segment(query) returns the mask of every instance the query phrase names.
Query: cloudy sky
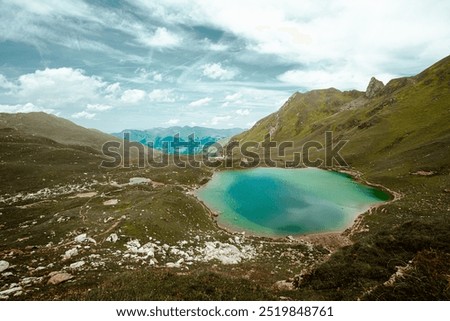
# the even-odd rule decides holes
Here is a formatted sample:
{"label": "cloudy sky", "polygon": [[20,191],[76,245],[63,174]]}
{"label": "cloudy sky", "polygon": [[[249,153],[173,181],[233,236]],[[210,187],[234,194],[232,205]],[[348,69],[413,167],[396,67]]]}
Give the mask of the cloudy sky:
{"label": "cloudy sky", "polygon": [[371,75],[385,81],[395,77],[415,74],[450,53],[450,1],[421,1],[393,0],[389,1],[243,0],[212,0],[120,1],[0,0],[0,112],[46,111],[69,119],[84,126],[111,132],[129,128],[141,129],[177,125],[195,125],[222,128],[251,126],[257,120],[278,109],[293,92],[332,87],[342,90],[351,89],[365,90]]}

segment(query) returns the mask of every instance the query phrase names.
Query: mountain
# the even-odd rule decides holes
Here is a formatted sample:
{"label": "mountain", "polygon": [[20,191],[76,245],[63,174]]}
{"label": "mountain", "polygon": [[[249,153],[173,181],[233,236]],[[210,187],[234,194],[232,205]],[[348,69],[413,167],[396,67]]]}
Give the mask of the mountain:
{"label": "mountain", "polygon": [[20,113],[14,114],[0,113],[0,156],[2,184],[0,194],[30,191],[34,191],[63,182],[68,182],[80,184],[86,179],[85,173],[98,172],[100,164],[104,158],[101,152],[101,147],[105,142],[118,140],[116,138],[96,130],[86,129],[60,117],[40,112]]}
{"label": "mountain", "polygon": [[87,129],[77,125],[70,121],[60,117],[42,112],[32,112],[30,113],[20,113],[14,114],[0,113],[0,129],[11,128],[16,130],[22,134],[42,137],[50,139],[60,144],[71,145],[85,146],[100,150],[102,145],[108,141],[117,141],[117,138],[94,129]]}
{"label": "mountain", "polygon": [[340,91],[336,89],[315,90],[305,93],[296,93],[276,112],[259,121],[249,130],[234,137],[233,140],[242,142],[251,141],[261,142],[266,134],[270,133],[274,141],[294,141],[294,148],[287,149],[287,157],[291,157],[293,152],[298,151],[305,142],[312,141],[324,142],[325,131],[332,131],[334,140],[348,140],[342,151],[342,156],[349,165],[362,169],[367,173],[379,174],[386,170],[397,170],[403,174],[423,169],[438,170],[443,167],[448,167],[449,154],[450,128],[448,121],[450,117],[449,101],[450,97],[449,81],[450,57],[447,57],[416,76],[393,79],[385,85],[373,78],[370,83],[366,92],[352,91]]}
{"label": "mountain", "polygon": [[[139,142],[145,145],[152,143],[154,148],[158,150],[163,150],[165,143],[170,143],[174,141],[174,136],[179,134],[180,142],[187,142],[190,135],[194,134],[195,141],[200,143],[200,149],[197,149],[196,152],[201,150],[201,147],[209,143],[213,143],[225,140],[243,131],[244,130],[239,128],[223,129],[217,129],[195,126],[196,127],[184,126],[172,126],[174,127],[163,128],[159,127],[146,130],[139,130],[127,129],[117,133],[112,133],[112,135],[123,140],[125,134],[129,134],[130,140],[131,141]],[[173,152],[173,149],[169,148],[169,152]],[[187,152],[187,150],[179,149],[183,152]]]}
{"label": "mountain", "polygon": [[[302,147],[306,142],[318,142],[323,145],[326,131],[332,132],[334,145],[347,140],[339,152],[349,166],[343,168],[335,164],[331,167],[336,170],[344,169],[359,180],[387,188],[395,196],[392,202],[373,209],[358,218],[353,226],[343,234],[354,244],[342,248],[312,270],[304,270],[294,278],[299,299],[336,300],[362,299],[375,300],[447,300],[450,296],[449,286],[450,262],[450,55],[415,76],[392,79],[386,85],[372,77],[366,92],[326,89],[294,94],[279,110],[256,123],[251,129],[231,139],[241,143],[252,141],[261,142],[269,132],[272,140],[278,142],[292,141],[295,146],[273,156],[278,165],[282,165],[297,152],[306,157]],[[324,158],[324,149],[312,149],[311,159]],[[234,159],[237,165],[243,156],[237,155]]]}

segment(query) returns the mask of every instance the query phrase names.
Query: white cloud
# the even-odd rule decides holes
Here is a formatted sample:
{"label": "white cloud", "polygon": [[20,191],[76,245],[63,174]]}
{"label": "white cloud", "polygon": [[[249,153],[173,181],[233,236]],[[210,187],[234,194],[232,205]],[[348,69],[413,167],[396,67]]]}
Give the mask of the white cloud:
{"label": "white cloud", "polygon": [[[290,70],[282,74],[277,77],[279,80],[289,84],[309,89],[320,89],[334,87],[341,89],[347,89],[354,88],[365,89],[370,79],[366,78],[364,71],[358,70],[359,69],[353,70],[344,66],[341,68],[330,70]],[[393,75],[387,74],[378,74],[377,78],[385,82],[385,83],[393,77]]]}
{"label": "white cloud", "polygon": [[48,105],[61,107],[65,103],[74,103],[82,100],[99,98],[101,90],[105,87],[106,83],[102,81],[99,77],[93,76],[86,76],[83,70],[64,67],[53,69],[47,68],[43,70],[37,70],[33,73],[21,75],[18,79],[18,84],[14,91],[16,92],[18,97],[31,101],[39,105]]}
{"label": "white cloud", "polygon": [[212,98],[208,97],[206,97],[189,103],[189,106],[193,107],[197,107],[202,106],[209,104],[212,100]]}
{"label": "white cloud", "polygon": [[168,125],[173,126],[179,123],[181,121],[178,119],[170,119],[165,123]]}
{"label": "white cloud", "polygon": [[114,97],[118,95],[119,94],[121,90],[120,83],[116,82],[116,83],[111,84],[106,87],[105,89],[105,93],[107,93],[110,97]]}
{"label": "white cloud", "polygon": [[221,52],[225,51],[229,49],[229,45],[219,42],[215,43],[210,40],[211,39],[205,38],[200,42],[205,46],[205,48],[208,50],[219,52]]}
{"label": "white cloud", "polygon": [[112,106],[103,104],[87,104],[86,108],[87,110],[98,111],[104,111],[112,109]]}
{"label": "white cloud", "polygon": [[[17,7],[21,7],[22,9],[30,12],[40,16],[62,15],[81,18],[85,18],[90,16],[90,12],[89,8],[85,3],[73,2],[61,3],[63,2],[52,0],[42,0],[37,3],[35,2],[23,0],[17,0],[13,2]],[[96,15],[92,15],[93,20]]]}
{"label": "white cloud", "polygon": [[215,116],[211,119],[210,124],[214,126],[226,122],[226,121],[231,119],[231,116],[227,115],[229,116]]}
{"label": "white cloud", "polygon": [[139,82],[143,83],[150,82],[161,82],[163,79],[163,75],[160,73],[156,71],[149,71],[145,68],[143,67],[139,67],[133,72],[139,77],[134,79],[135,82]]}
{"label": "white cloud", "polygon": [[53,109],[49,109],[38,107],[31,103],[25,103],[27,104],[7,105],[0,104],[0,112],[9,113],[21,113],[38,112],[53,113],[54,115],[55,111]]}
{"label": "white cloud", "polygon": [[252,128],[256,123],[256,121],[254,121],[246,123],[245,127],[248,128]]}
{"label": "white cloud", "polygon": [[214,63],[210,64],[206,64],[202,66],[203,70],[203,75],[207,77],[212,79],[227,80],[233,79],[235,77],[236,73],[235,71],[224,69],[220,63]]}
{"label": "white cloud", "polygon": [[0,88],[7,89],[12,89],[16,86],[14,84],[7,80],[5,76],[1,74],[0,75]]}
{"label": "white cloud", "polygon": [[235,101],[241,98],[242,96],[243,95],[239,92],[235,92],[237,93],[231,94],[226,96],[225,99],[227,101]]}
{"label": "white cloud", "polygon": [[72,118],[79,119],[93,119],[96,115],[95,113],[91,113],[86,111],[80,111],[82,112],[75,113],[71,115]]}
{"label": "white cloud", "polygon": [[164,27],[158,27],[154,33],[150,35],[143,33],[137,33],[137,40],[142,44],[151,47],[173,47],[179,45],[181,42],[181,38],[175,34],[169,31]]}
{"label": "white cloud", "polygon": [[146,92],[142,90],[136,89],[131,89],[124,91],[121,97],[121,100],[125,103],[129,104],[133,104],[137,103],[141,101],[145,98],[146,94]]}
{"label": "white cloud", "polygon": [[347,73],[358,69],[359,74],[351,83],[353,87],[363,90],[371,76],[390,73],[394,76],[412,75],[447,55],[450,38],[450,1],[433,1],[431,6],[429,2],[402,0],[394,1],[382,0],[375,2],[368,0],[355,1],[338,0],[334,1],[296,0],[211,1],[191,0],[181,0],[154,3],[141,0],[138,4],[154,17],[168,23],[211,26],[235,36],[241,44],[246,44],[240,56],[254,63],[261,61],[261,57],[284,63],[297,64],[314,72],[328,73],[330,78],[335,70],[328,66],[350,65],[342,71],[342,78],[336,79],[332,86],[345,90],[346,84],[342,81],[355,75]]}
{"label": "white cloud", "polygon": [[246,116],[250,114],[250,110],[248,109],[238,109],[237,111],[236,109],[236,114],[240,115],[241,116]]}
{"label": "white cloud", "polygon": [[208,48],[213,51],[226,51],[229,47],[230,46],[220,43],[211,43]]}
{"label": "white cloud", "polygon": [[173,94],[173,90],[169,89],[155,89],[149,93],[148,96],[151,102],[164,102],[171,103],[176,101],[176,99],[174,95]]}

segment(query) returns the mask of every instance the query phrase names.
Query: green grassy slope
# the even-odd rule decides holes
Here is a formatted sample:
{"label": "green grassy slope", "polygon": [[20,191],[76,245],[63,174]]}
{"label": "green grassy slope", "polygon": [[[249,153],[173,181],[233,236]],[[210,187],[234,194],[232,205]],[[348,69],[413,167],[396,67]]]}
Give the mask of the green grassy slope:
{"label": "green grassy slope", "polygon": [[47,138],[59,143],[69,145],[88,146],[100,150],[102,145],[108,141],[114,141],[118,138],[93,129],[87,129],[77,125],[70,121],[63,118],[41,112],[34,112],[30,113],[20,113],[14,114],[0,113],[0,128],[13,128],[24,134],[33,135]]}
{"label": "green grassy slope", "polygon": [[306,135],[316,128],[319,121],[336,113],[345,105],[357,99],[358,102],[363,99],[364,93],[356,91],[350,91],[342,92],[333,88],[328,89],[311,91],[303,94],[298,92],[292,95],[286,103],[276,112],[266,117],[259,121],[248,131],[234,137],[234,139],[246,141],[261,141],[267,133],[271,133],[273,138],[277,140],[292,140]]}
{"label": "green grassy slope", "polygon": [[363,169],[367,172],[380,173],[384,170],[396,168],[404,174],[414,170],[430,168],[438,169],[448,164],[450,156],[449,142],[450,138],[450,126],[448,122],[450,118],[450,58],[447,57],[415,77],[395,79],[389,82],[377,97],[370,99],[365,98],[363,93],[355,92],[341,92],[333,89],[312,91],[304,94],[294,94],[279,111],[261,120],[250,130],[232,138],[239,141],[262,141],[263,137],[272,130],[272,140],[280,142],[288,140],[294,141],[296,147],[291,152],[297,150],[307,141],[324,141],[324,131],[332,131],[335,139],[349,140],[342,153],[349,165]]}

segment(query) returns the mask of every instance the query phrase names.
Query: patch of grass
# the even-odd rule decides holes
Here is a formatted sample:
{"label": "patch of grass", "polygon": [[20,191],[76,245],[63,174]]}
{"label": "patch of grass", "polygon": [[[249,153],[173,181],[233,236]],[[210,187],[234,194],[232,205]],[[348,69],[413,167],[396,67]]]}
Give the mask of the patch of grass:
{"label": "patch of grass", "polygon": [[207,300],[273,300],[277,298],[264,288],[248,279],[237,278],[233,278],[206,270],[202,270],[187,274],[172,272],[153,270],[142,270],[138,273],[132,272],[121,273],[119,276],[113,277],[86,293],[81,293],[71,296],[72,299],[93,300],[182,300],[193,301],[198,300],[202,301]]}

